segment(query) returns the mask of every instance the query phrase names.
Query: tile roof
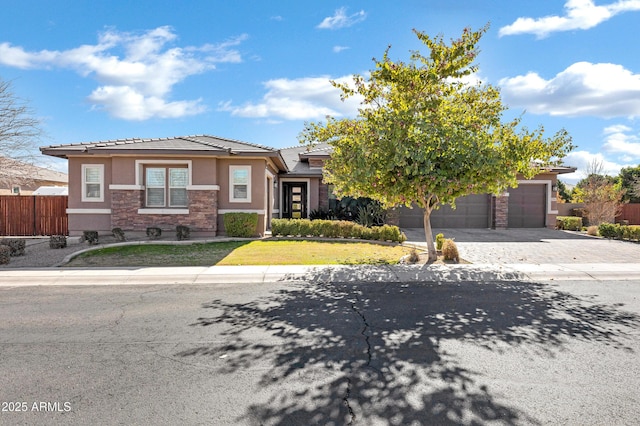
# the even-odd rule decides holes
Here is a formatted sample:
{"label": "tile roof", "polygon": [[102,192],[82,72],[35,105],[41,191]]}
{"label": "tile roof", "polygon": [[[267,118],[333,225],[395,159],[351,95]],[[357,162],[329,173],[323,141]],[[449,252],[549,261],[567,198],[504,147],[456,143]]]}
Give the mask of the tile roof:
{"label": "tile roof", "polygon": [[322,175],[322,170],[317,168],[310,168],[308,162],[302,160],[307,158],[316,156],[325,157],[329,155],[332,149],[328,144],[319,144],[312,148],[303,145],[281,149],[280,152],[289,170],[289,174],[318,176]]}
{"label": "tile roof", "polygon": [[43,153],[56,156],[56,153],[64,157],[64,153],[98,151],[158,150],[177,151],[225,151],[231,153],[269,153],[278,152],[273,148],[251,143],[208,135],[195,135],[191,136],[185,136],[161,138],[152,138],[146,139],[136,138],[65,144],[53,145],[40,148]]}

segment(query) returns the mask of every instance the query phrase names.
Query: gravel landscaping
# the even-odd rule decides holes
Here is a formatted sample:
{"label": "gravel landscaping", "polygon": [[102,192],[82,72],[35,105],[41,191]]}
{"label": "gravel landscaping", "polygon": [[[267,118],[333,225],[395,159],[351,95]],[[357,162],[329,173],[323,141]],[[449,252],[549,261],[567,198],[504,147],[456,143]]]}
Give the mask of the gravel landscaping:
{"label": "gravel landscaping", "polygon": [[[25,238],[26,242],[25,256],[12,257],[8,264],[0,264],[0,269],[14,269],[37,268],[43,268],[60,266],[66,257],[73,253],[91,248],[96,248],[117,242],[113,236],[109,235],[99,236],[99,244],[92,246],[85,242],[80,242],[80,237],[67,237],[67,248],[53,249],[49,247],[49,237]],[[147,241],[150,239],[144,235],[131,235],[127,234],[127,242],[140,241]],[[175,241],[174,235],[169,235],[154,241],[164,241],[168,242]]]}
{"label": "gravel landscaping", "polygon": [[[90,247],[87,243],[80,243],[79,237],[71,237],[67,238],[67,247],[59,249],[51,249],[49,246],[49,237],[43,237],[39,238],[25,238],[26,242],[25,256],[20,256],[12,257],[9,263],[0,265],[0,269],[17,269],[51,267],[59,265],[67,256],[75,252],[86,249]],[[101,237],[101,244],[105,244],[115,242],[114,237]]]}

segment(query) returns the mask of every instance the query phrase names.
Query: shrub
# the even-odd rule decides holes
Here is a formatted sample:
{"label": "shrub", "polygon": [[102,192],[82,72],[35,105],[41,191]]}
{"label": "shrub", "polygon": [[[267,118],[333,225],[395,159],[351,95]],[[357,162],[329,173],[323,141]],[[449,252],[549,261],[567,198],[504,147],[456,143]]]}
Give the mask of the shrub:
{"label": "shrub", "polygon": [[82,241],[86,241],[89,245],[96,245],[99,243],[99,239],[98,232],[96,231],[83,231]]}
{"label": "shrub", "polygon": [[556,228],[560,230],[564,230],[579,231],[581,230],[583,225],[582,222],[582,217],[570,216],[556,216]]}
{"label": "shrub", "polygon": [[11,249],[9,246],[5,245],[0,245],[0,264],[8,264],[10,261],[11,253]]}
{"label": "shrub", "polygon": [[49,247],[52,249],[66,248],[67,246],[67,237],[64,235],[51,235],[49,241]]}
{"label": "shrub", "polygon": [[190,238],[190,228],[187,226],[182,225],[178,225],[176,228],[176,237],[178,241],[187,240],[191,239]]}
{"label": "shrub", "polygon": [[319,208],[319,209],[312,210],[309,214],[310,221],[311,220],[329,220],[334,218],[334,214],[331,210]]}
{"label": "shrub", "polygon": [[443,244],[445,238],[443,233],[438,233],[436,236],[436,249],[438,250],[442,250]]}
{"label": "shrub", "polygon": [[123,230],[120,228],[117,227],[112,229],[112,233],[117,242],[122,242],[126,241],[125,235]]}
{"label": "shrub", "polygon": [[590,226],[588,227],[587,228],[587,234],[593,236],[597,236],[598,234],[598,226]]}
{"label": "shrub", "polygon": [[374,201],[370,201],[369,203],[357,207],[356,222],[361,225],[366,227],[379,226],[383,225],[385,221],[386,217],[386,212],[379,203]]}
{"label": "shrub", "polygon": [[227,213],[223,215],[224,227],[227,235],[233,237],[242,237],[244,238],[256,236],[257,232],[258,217],[258,213]]}
{"label": "shrub", "polygon": [[376,226],[368,228],[353,222],[349,221],[314,220],[302,219],[273,219],[271,223],[271,231],[274,236],[296,236],[305,237],[309,236],[333,238],[356,238],[368,240],[373,240],[402,242],[406,240],[406,237],[397,226],[388,225]]}
{"label": "shrub", "polygon": [[419,255],[416,249],[414,248],[412,249],[411,249],[410,253],[405,259],[405,263],[414,264],[420,261]]}
{"label": "shrub", "polygon": [[162,234],[162,230],[158,227],[150,227],[146,228],[146,234],[149,238],[153,240],[158,239],[160,238]]}
{"label": "shrub", "polygon": [[400,230],[397,226],[387,225],[383,225],[378,228],[380,233],[378,239],[384,241],[402,242],[406,241],[406,237]]}
{"label": "shrub", "polygon": [[459,262],[459,253],[457,247],[455,243],[452,239],[444,239],[443,243],[442,252],[445,260],[449,260]]}
{"label": "shrub", "polygon": [[599,234],[603,237],[611,239],[615,239],[635,241],[640,241],[640,225],[622,225],[618,224],[602,223],[598,228]]}
{"label": "shrub", "polygon": [[26,244],[25,240],[21,239],[0,239],[0,244],[6,246],[10,248],[10,256],[12,257],[23,256],[25,253],[25,248]]}
{"label": "shrub", "polygon": [[623,231],[623,238],[629,240],[637,241],[640,240],[640,226],[638,225],[623,225],[621,227]]}
{"label": "shrub", "polygon": [[624,234],[623,229],[617,224],[601,223],[598,228],[599,233],[602,237],[612,239],[622,239]]}

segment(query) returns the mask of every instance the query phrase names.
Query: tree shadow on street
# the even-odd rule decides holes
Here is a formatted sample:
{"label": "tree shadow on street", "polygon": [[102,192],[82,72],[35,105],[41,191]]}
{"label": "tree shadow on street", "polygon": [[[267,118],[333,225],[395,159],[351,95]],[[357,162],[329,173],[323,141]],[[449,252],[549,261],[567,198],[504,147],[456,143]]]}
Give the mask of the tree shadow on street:
{"label": "tree shadow on street", "polygon": [[[612,345],[621,350],[630,350],[625,344],[623,335],[630,328],[640,325],[639,316],[622,311],[619,306],[601,305],[586,297],[579,298],[542,284],[516,281],[384,283],[329,282],[320,270],[267,297],[241,305],[214,300],[202,305],[211,314],[197,319],[193,326],[225,325],[224,338],[230,343],[192,348],[178,353],[179,357],[226,357],[220,373],[233,374],[269,361],[260,383],[263,388],[280,389],[267,403],[254,403],[241,421],[256,424],[372,424],[483,424],[493,421],[503,424],[539,423],[533,416],[500,402],[502,395],[493,395],[489,389],[478,382],[479,373],[467,369],[441,347],[445,341],[469,342],[499,353],[509,347],[527,345],[542,356],[552,357],[564,344],[575,339]],[[252,339],[254,330],[266,331],[273,339]]]}

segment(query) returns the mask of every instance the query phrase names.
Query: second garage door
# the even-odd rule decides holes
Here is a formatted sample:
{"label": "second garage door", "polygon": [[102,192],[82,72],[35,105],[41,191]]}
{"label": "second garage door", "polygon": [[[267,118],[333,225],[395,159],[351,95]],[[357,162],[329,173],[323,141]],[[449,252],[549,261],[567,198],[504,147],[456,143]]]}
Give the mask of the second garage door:
{"label": "second garage door", "polygon": [[542,184],[521,184],[520,186],[509,190],[508,223],[508,228],[540,228],[545,227],[546,209],[546,185]]}

